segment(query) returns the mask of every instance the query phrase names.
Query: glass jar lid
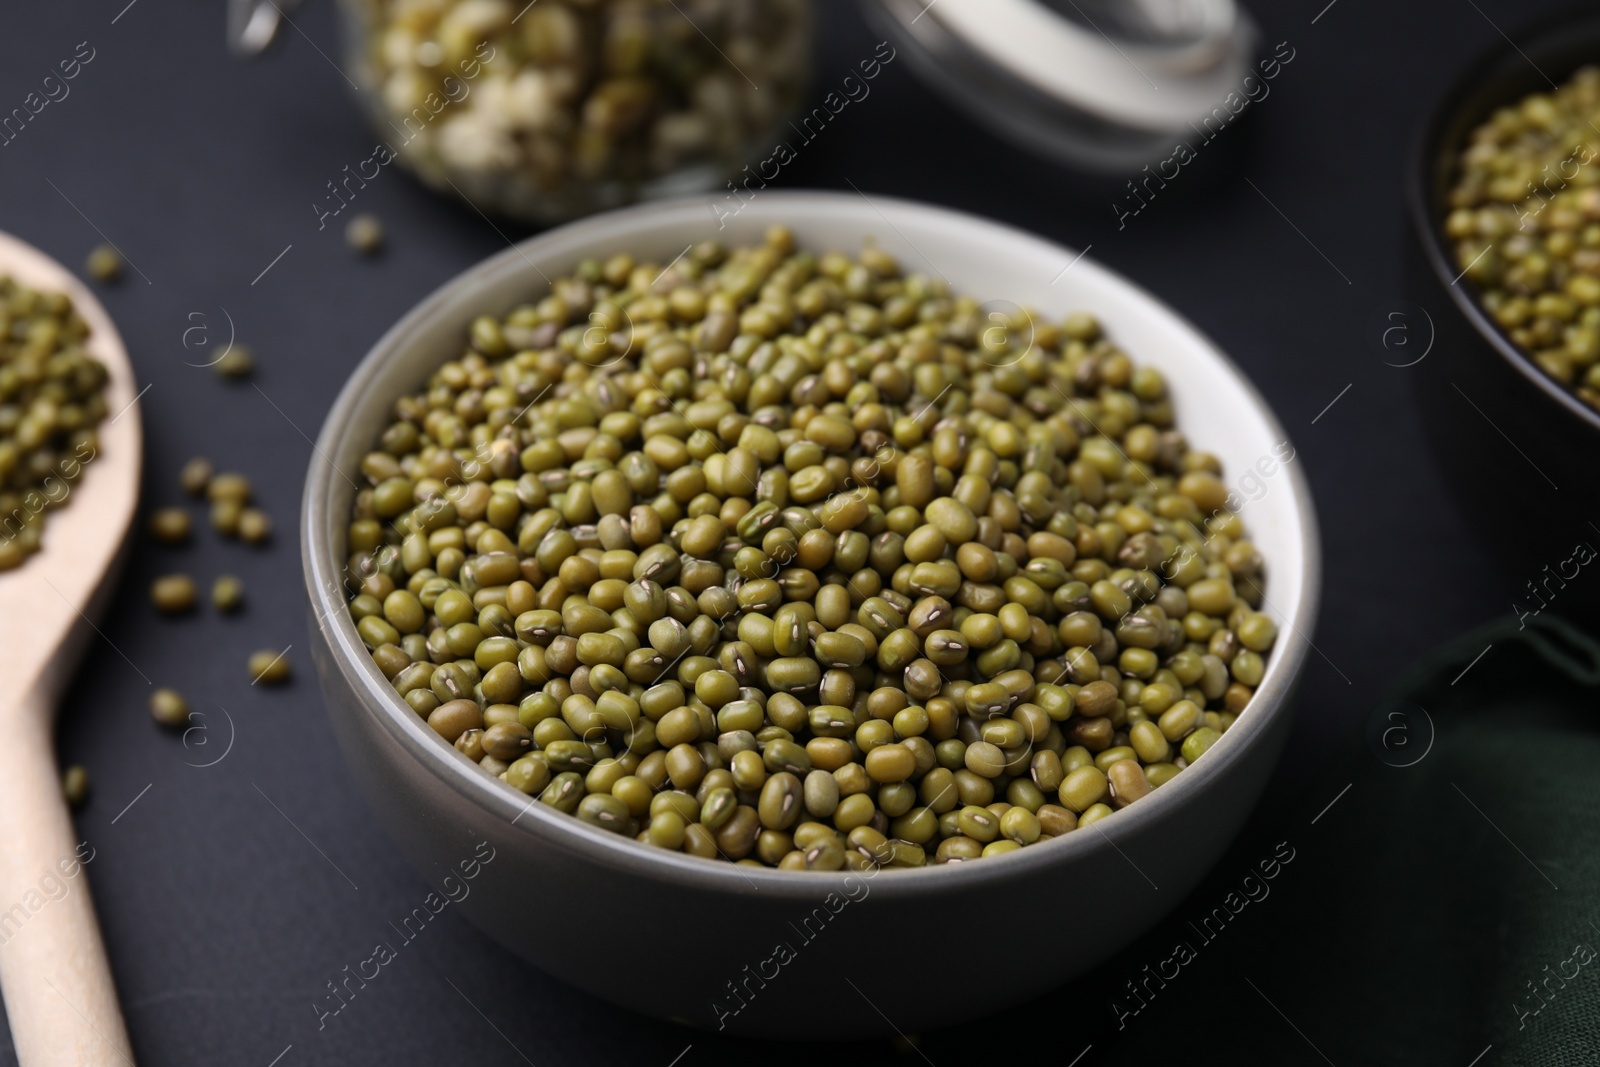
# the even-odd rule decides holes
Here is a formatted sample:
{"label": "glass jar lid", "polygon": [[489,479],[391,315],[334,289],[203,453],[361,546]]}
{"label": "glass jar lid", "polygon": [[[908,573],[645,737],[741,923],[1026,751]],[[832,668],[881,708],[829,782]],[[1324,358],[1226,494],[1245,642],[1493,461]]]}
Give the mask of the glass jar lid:
{"label": "glass jar lid", "polygon": [[1258,38],[1253,23],[1233,0],[932,0],[874,0],[866,6],[873,20],[909,58],[920,75],[949,100],[1001,134],[1031,151],[1088,169],[1113,170],[1144,164],[1170,151],[1172,136],[1207,117],[1231,94],[1241,94]]}

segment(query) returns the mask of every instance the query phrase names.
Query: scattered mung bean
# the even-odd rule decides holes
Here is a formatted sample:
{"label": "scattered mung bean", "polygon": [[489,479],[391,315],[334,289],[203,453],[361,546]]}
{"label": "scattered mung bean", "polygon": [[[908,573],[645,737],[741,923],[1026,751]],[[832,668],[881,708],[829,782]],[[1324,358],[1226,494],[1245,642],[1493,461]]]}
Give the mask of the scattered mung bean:
{"label": "scattered mung bean", "polygon": [[212,463],[203,457],[196,457],[189,460],[182,469],[179,480],[184,491],[193,496],[204,496],[215,472]]}
{"label": "scattered mung bean", "polygon": [[[283,684],[289,680],[291,672],[290,662],[286,650],[263,649],[252,653],[248,661],[248,669],[252,680],[251,685],[258,683],[269,685]],[[453,741],[454,737],[448,739]]]}
{"label": "scattered mung bean", "polygon": [[188,705],[180,693],[170,688],[158,688],[152,693],[149,703],[151,714],[156,721],[163,726],[176,728],[187,725],[189,712]]}
{"label": "scattered mung bean", "polygon": [[207,498],[213,503],[227,501],[236,503],[242,506],[250,502],[253,490],[250,482],[244,475],[232,472],[215,473],[206,481],[205,488]]}
{"label": "scattered mung bean", "polygon": [[214,580],[212,588],[212,603],[220,612],[231,613],[239,609],[242,604],[244,596],[244,588],[241,579],[231,575],[223,575]]}
{"label": "scattered mung bean", "polygon": [[193,610],[197,601],[197,593],[195,583],[190,576],[183,574],[172,574],[160,577],[152,583],[150,596],[153,604],[161,612],[167,614],[180,614]]}
{"label": "scattered mung bean", "polygon": [[246,507],[240,512],[237,527],[237,534],[240,539],[253,544],[265,543],[271,536],[271,524],[269,516],[263,510],[253,507]]}
{"label": "scattered mung bean", "polygon": [[385,241],[385,233],[380,220],[374,215],[365,213],[354,216],[347,225],[344,236],[349,247],[360,254],[369,256],[381,251]]}
{"label": "scattered mung bean", "polygon": [[68,804],[74,808],[80,807],[87,799],[89,792],[89,778],[86,768],[81,765],[74,764],[66,768],[62,777],[63,796]]}
{"label": "scattered mung bean", "polygon": [[243,344],[232,343],[213,365],[214,370],[221,376],[232,378],[241,378],[249,376],[253,372],[255,363],[253,351]]}
{"label": "scattered mung bean", "polygon": [[151,535],[159,542],[170,545],[177,545],[186,542],[190,538],[192,524],[188,512],[181,508],[161,508],[152,513],[149,524]]}
{"label": "scattered mung bean", "polygon": [[85,267],[90,276],[104,283],[114,282],[121,277],[124,259],[120,252],[113,245],[102,244],[93,248],[87,256]]}
{"label": "scattered mung bean", "polygon": [[223,499],[211,504],[210,521],[215,532],[228,537],[237,536],[244,507],[235,500]]}

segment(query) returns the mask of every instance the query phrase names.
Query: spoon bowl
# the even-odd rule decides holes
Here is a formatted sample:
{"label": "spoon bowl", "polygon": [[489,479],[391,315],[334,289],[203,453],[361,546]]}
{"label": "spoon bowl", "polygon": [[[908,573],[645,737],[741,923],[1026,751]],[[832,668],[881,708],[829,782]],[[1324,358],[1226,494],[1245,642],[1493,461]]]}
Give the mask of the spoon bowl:
{"label": "spoon bowl", "polygon": [[[115,586],[137,501],[141,460],[141,430],[133,373],[123,342],[106,311],[86,286],[52,257],[9,235],[0,232],[0,274],[36,290],[65,293],[91,330],[84,347],[110,372],[105,392],[108,416],[96,429],[99,441],[59,507],[51,507],[39,550],[11,571],[0,572],[0,668],[15,699],[0,705],[0,985],[19,1062],[25,1067],[132,1064],[131,1053],[81,862],[84,857],[62,794],[53,741],[54,712],[88,640],[98,639],[94,624]],[[65,896],[42,895],[42,885],[66,884]]]}

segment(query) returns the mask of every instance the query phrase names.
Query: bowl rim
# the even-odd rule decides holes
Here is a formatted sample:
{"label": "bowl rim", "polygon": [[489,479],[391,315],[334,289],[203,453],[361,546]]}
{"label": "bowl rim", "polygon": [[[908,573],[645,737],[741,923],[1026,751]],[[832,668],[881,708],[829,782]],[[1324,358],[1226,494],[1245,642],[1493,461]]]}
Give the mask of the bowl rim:
{"label": "bowl rim", "polygon": [[[1471,95],[1485,85],[1485,70],[1504,82],[1503,68],[1525,62],[1543,74],[1534,57],[1570,39],[1572,32],[1581,27],[1591,30],[1587,36],[1600,45],[1600,14],[1591,7],[1580,7],[1544,18],[1477,52],[1470,61],[1462,65],[1431,104],[1413,133],[1404,175],[1406,209],[1426,263],[1461,315],[1506,363],[1553,401],[1600,434],[1600,412],[1583,403],[1574,393],[1541,370],[1531,356],[1514,343],[1490,317],[1470,283],[1463,285],[1465,271],[1456,274],[1452,246],[1444,232],[1445,212],[1433,193],[1433,172],[1447,146],[1452,156],[1460,154],[1460,144],[1444,145],[1444,133],[1467,113]],[[1489,111],[1528,95],[1499,92],[1503,85],[1484,95]]]}
{"label": "bowl rim", "polygon": [[[354,370],[329,410],[310,459],[301,522],[303,570],[318,637],[329,646],[327,660],[354,692],[363,714],[371,717],[430,774],[512,831],[635,877],[681,883],[706,890],[812,902],[878,872],[793,872],[751,867],[651,848],[550,809],[494,780],[458,755],[401,699],[371,660],[340,595],[342,562],[321,532],[328,527],[333,467],[345,426],[379,394],[388,360],[407,345],[406,338],[467,290],[534,266],[528,252],[581,255],[586,248],[622,237],[628,229],[660,215],[707,211],[704,197],[690,197],[630,207],[580,220],[524,240],[458,274],[421,301],[382,336]],[[1300,544],[1300,597],[1285,625],[1252,709],[1209,750],[1205,762],[1097,826],[1097,835],[1071,835],[983,861],[900,869],[873,890],[889,899],[914,898],[1026,875],[1097,852],[1115,849],[1223,780],[1287,707],[1308,655],[1321,593],[1320,538],[1308,483],[1298,464],[1285,467]],[[868,203],[892,227],[894,218],[917,216],[981,232],[991,240],[1027,245],[1067,261],[1078,253],[1034,234],[973,214],[899,198],[875,196]],[[1242,370],[1185,317],[1119,274],[1082,255],[1077,269],[1089,268],[1189,334],[1246,395],[1275,438],[1289,440],[1276,416]],[[778,221],[859,204],[861,197],[840,191],[768,191],[750,205]]]}

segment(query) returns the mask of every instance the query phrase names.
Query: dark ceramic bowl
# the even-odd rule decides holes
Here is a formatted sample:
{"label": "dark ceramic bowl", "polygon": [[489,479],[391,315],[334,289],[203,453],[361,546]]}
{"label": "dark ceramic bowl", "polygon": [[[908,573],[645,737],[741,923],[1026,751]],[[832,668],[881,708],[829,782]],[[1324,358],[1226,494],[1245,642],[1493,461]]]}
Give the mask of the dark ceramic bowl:
{"label": "dark ceramic bowl", "polygon": [[[1266,609],[1282,632],[1250,707],[1204,758],[1147,798],[1081,832],[979,862],[862,874],[760,870],[656,849],[588,825],[517,793],[467,760],[412,711],[374,665],[350,618],[342,588],[348,521],[362,456],[386,425],[394,400],[416,390],[439,364],[458,353],[474,316],[506,313],[583,259],[626,250],[646,260],[667,263],[696,240],[756,243],[770,224],[786,223],[805,247],[856,251],[867,237],[914,269],[942,271],[958,292],[1017,301],[1058,318],[1075,309],[1092,308],[1127,350],[1166,373],[1184,432],[1220,457],[1231,482],[1254,475],[1287,439],[1280,424],[1237,368],[1194,328],[1142,289],[1068,249],[973,216],[893,199],[846,194],[762,192],[722,229],[703,201],[675,201],[602,215],[536,237],[469,270],[430,296],[383,337],[356,370],[331,409],[309,469],[301,546],[313,619],[313,655],[333,726],[354,777],[400,848],[436,887],[466,864],[476,876],[459,908],[491,937],[552,974],[627,1008],[709,1029],[777,1037],[841,1038],[891,1035],[961,1022],[1034,997],[1092,967],[1140,935],[1183,898],[1224,851],[1257,799],[1289,731],[1291,694],[1308,654],[1319,594],[1320,564],[1315,517],[1300,463],[1281,464],[1244,514],[1269,568]],[[948,941],[937,933],[954,922],[973,929],[974,960],[1004,957],[1003,979],[936,991],[919,976],[949,972]],[[1003,900],[1041,918],[1026,930],[984,931],[978,915]],[[795,1027],[798,1006],[828,1004],[826,1028]],[[1087,920],[1079,907],[1086,889],[1112,905]]]}
{"label": "dark ceramic bowl", "polygon": [[[1472,528],[1506,569],[1522,608],[1538,606],[1524,582],[1543,582],[1547,563],[1555,571],[1581,540],[1600,548],[1600,508],[1600,415],[1547,375],[1502,332],[1482,306],[1471,282],[1465,278],[1443,229],[1448,192],[1456,180],[1458,157],[1472,130],[1498,108],[1562,82],[1580,66],[1600,62],[1600,14],[1592,9],[1542,25],[1472,61],[1441,97],[1416,136],[1406,176],[1406,197],[1411,226],[1407,271],[1411,292],[1431,321],[1435,333],[1429,355],[1410,369],[1420,411],[1437,459]],[[1583,605],[1576,592],[1549,602],[1569,610]]]}

